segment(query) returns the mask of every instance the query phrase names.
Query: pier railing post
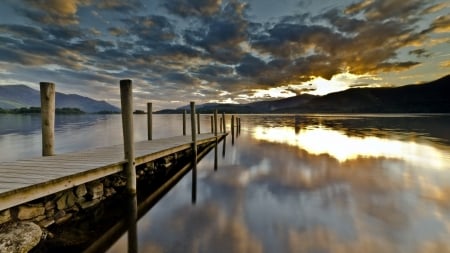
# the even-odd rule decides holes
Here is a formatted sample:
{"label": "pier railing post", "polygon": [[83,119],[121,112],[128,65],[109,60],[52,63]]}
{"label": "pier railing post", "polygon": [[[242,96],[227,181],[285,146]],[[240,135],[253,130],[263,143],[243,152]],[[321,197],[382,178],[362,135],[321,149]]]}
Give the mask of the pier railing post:
{"label": "pier railing post", "polygon": [[184,110],[183,113],[183,136],[186,136],[186,110]]}
{"label": "pier railing post", "polygon": [[128,216],[128,252],[137,252],[137,227],[136,223],[137,217],[137,197],[136,176],[134,154],[134,140],[133,117],[133,107],[132,84],[131,80],[125,79],[127,80],[120,80],[121,112],[122,110],[122,123],[124,143],[124,148],[125,158],[127,162],[124,169],[127,179],[127,193],[129,194],[130,202]]}
{"label": "pier railing post", "polygon": [[41,113],[42,135],[42,156],[50,156],[54,155],[54,137],[55,115],[55,87],[54,83],[44,82],[40,82]]}
{"label": "pier railing post", "polygon": [[192,203],[196,203],[196,180],[197,160],[197,139],[196,135],[197,133],[196,129],[195,114],[196,116],[195,109],[195,102],[191,101],[190,103],[191,117],[191,131],[192,139],[193,159],[192,180],[193,185],[192,186]]}
{"label": "pier railing post", "polygon": [[148,136],[148,140],[152,140],[152,103],[147,103],[147,128]]}
{"label": "pier railing post", "polygon": [[214,133],[214,129],[213,116],[211,116],[210,120],[211,118],[211,133]]}

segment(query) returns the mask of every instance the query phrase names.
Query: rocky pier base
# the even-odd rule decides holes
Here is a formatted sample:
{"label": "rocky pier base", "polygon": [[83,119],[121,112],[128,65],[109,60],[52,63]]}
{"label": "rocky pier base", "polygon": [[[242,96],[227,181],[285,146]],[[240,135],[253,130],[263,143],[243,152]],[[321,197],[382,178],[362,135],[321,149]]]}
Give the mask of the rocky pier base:
{"label": "rocky pier base", "polygon": [[[125,194],[126,179],[123,173],[118,173],[50,195],[15,207],[0,211],[0,253],[7,252],[28,252],[41,242],[56,237],[52,231],[56,227],[60,228],[70,221],[77,220],[85,214],[96,208],[99,204],[115,195]],[[136,167],[138,181],[147,181],[158,180],[162,174],[167,174],[181,164],[187,162],[192,154],[192,150],[185,150]]]}

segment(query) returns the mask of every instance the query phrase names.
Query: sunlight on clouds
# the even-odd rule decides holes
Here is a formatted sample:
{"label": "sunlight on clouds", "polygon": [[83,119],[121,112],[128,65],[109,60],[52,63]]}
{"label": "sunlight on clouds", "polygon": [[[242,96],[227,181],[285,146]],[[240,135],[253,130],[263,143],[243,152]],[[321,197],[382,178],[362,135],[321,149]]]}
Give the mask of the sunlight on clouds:
{"label": "sunlight on clouds", "polygon": [[440,67],[445,68],[450,68],[450,60],[448,61],[444,61],[440,63]]}
{"label": "sunlight on clouds", "polygon": [[282,143],[301,148],[312,154],[318,155],[327,154],[342,162],[363,157],[382,157],[402,160],[410,164],[437,170],[449,169],[447,157],[450,157],[450,152],[447,150],[442,150],[436,147],[422,143],[418,143],[413,140],[406,141],[370,136],[365,137],[355,136],[349,136],[342,132],[319,126],[320,127],[302,129],[297,135],[293,129],[288,127],[276,128],[269,128],[257,127],[254,132],[253,136],[257,139],[278,143]]}
{"label": "sunlight on clouds", "polygon": [[232,94],[230,92],[226,91],[220,91],[222,92],[218,95],[221,96],[226,96]]}
{"label": "sunlight on clouds", "polygon": [[368,75],[356,75],[348,72],[344,72],[333,76],[330,80],[325,79],[321,77],[316,77],[310,81],[304,83],[300,85],[291,85],[294,87],[300,88],[305,86],[312,90],[304,92],[312,95],[325,95],[330,93],[342,91],[352,87],[353,86],[360,86],[362,81],[364,85],[371,81],[378,80],[374,76]]}
{"label": "sunlight on clouds", "polygon": [[252,97],[255,98],[284,98],[291,97],[296,95],[294,92],[286,90],[286,88],[284,87],[274,87],[276,88],[265,89],[267,90],[261,89],[255,89],[254,92],[255,92]]}

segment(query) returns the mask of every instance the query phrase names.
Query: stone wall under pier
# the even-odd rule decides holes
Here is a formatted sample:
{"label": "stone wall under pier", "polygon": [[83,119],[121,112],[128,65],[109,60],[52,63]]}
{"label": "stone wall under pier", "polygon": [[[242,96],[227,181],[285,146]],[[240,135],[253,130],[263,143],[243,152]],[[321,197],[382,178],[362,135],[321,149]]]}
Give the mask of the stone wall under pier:
{"label": "stone wall under pier", "polygon": [[[60,234],[69,224],[85,219],[95,220],[97,216],[102,216],[105,212],[105,205],[112,207],[122,208],[121,204],[115,205],[115,200],[119,204],[126,196],[126,178],[123,172],[121,172],[93,181],[17,206],[4,210],[0,212],[0,252],[3,249],[10,250],[4,247],[18,247],[30,249],[40,242],[57,239]],[[139,186],[143,184],[147,185],[161,180],[165,180],[179,168],[192,161],[193,149],[188,149],[183,151],[166,156],[136,167],[136,171],[138,187],[138,196],[140,191]],[[15,227],[19,224],[31,224],[38,226],[34,235],[29,236],[39,238],[30,243],[35,245],[22,245],[31,242],[23,242],[19,237],[14,240],[4,235],[11,234],[11,228]],[[211,143],[206,143],[198,146],[198,151],[212,148]]]}

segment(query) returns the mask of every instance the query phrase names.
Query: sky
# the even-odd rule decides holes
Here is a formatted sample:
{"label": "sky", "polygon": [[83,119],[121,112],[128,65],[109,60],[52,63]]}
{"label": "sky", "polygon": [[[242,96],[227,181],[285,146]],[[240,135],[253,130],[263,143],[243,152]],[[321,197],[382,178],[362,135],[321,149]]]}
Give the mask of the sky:
{"label": "sky", "polygon": [[276,0],[151,0],[1,0],[0,5],[0,85],[23,84],[39,89],[39,82],[54,82],[58,92],[79,94],[120,106],[119,79],[132,79],[135,107],[142,110],[147,102],[152,102],[155,110],[183,106],[194,100],[197,104],[212,102],[245,103],[261,100],[284,98],[304,93],[320,95],[353,87],[386,87],[420,83],[437,79],[450,73],[450,2],[446,0]]}

